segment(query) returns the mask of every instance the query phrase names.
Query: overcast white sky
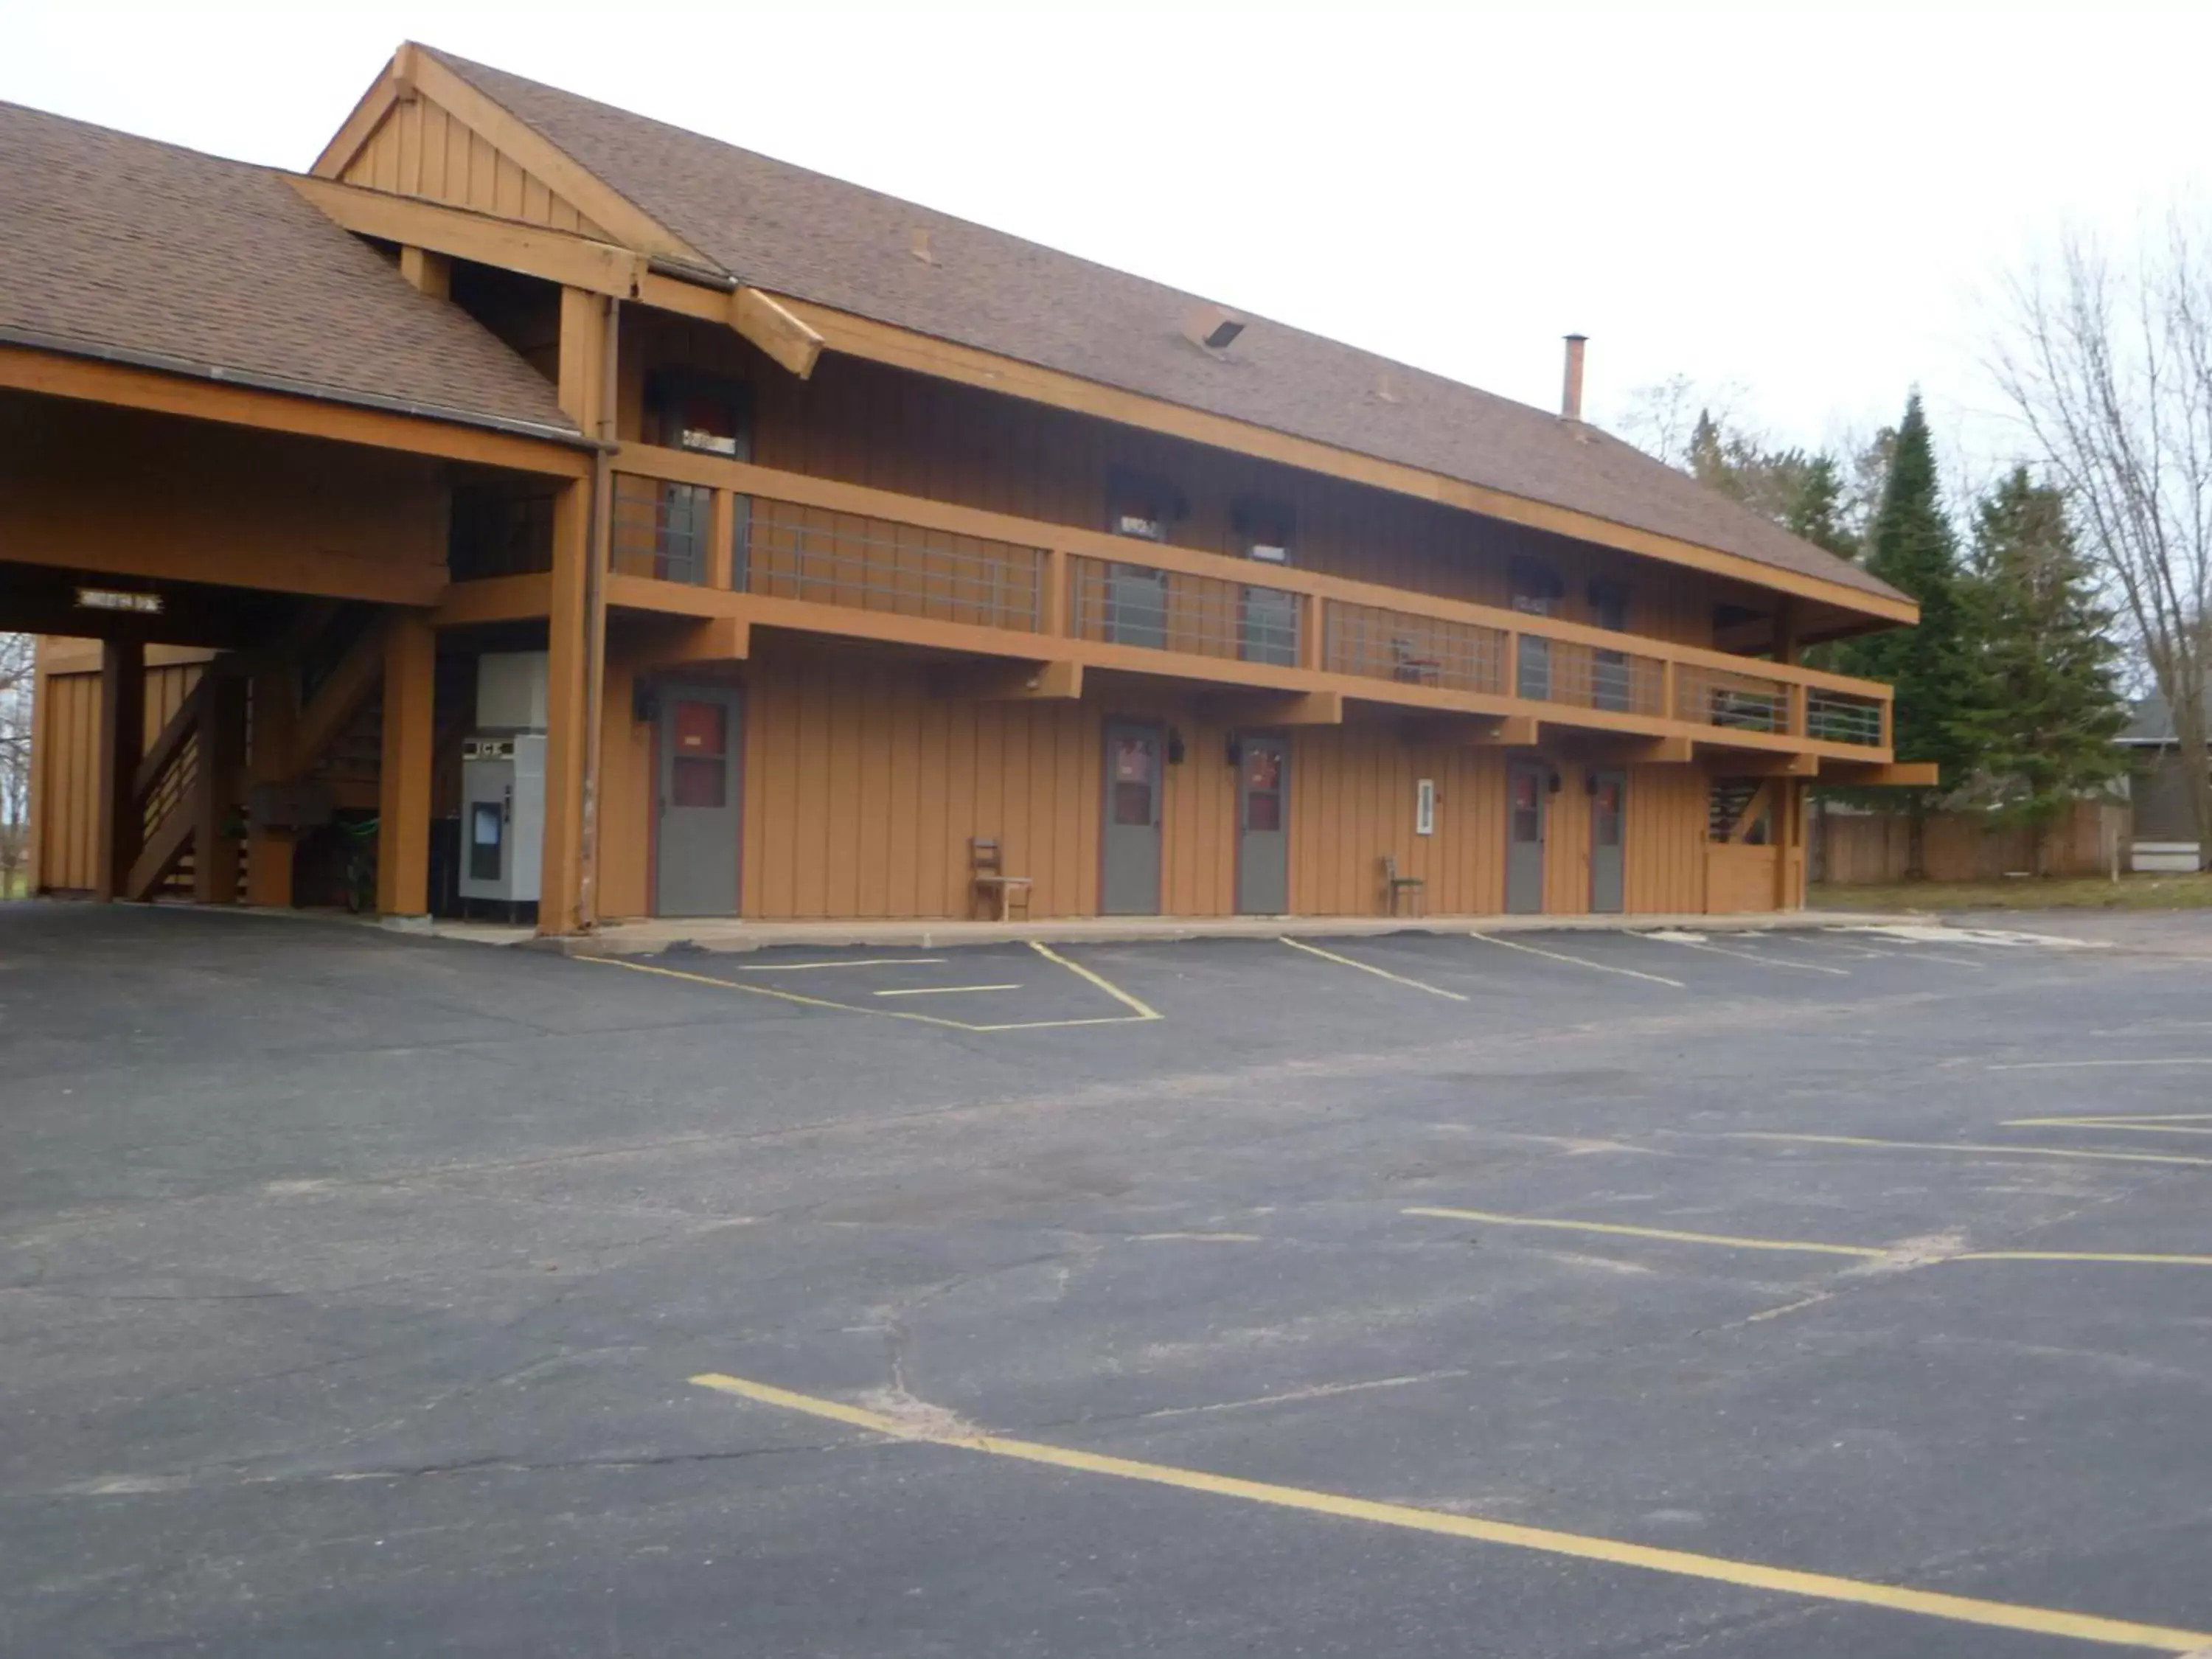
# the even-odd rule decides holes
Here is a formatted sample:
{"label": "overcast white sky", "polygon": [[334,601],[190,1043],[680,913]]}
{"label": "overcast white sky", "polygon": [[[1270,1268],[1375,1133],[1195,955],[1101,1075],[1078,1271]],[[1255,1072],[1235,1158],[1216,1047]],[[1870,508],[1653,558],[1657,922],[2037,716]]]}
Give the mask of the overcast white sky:
{"label": "overcast white sky", "polygon": [[1992,325],[1986,300],[2004,270],[2069,222],[2106,225],[2123,236],[2177,197],[2206,199],[2205,65],[2212,60],[2212,11],[1730,12],[1124,9],[844,9],[826,4],[700,8],[384,5],[134,10],[1,1],[0,97],[238,157],[304,168],[401,39],[413,38],[1345,339],[1545,407],[1556,403],[1561,333],[1590,333],[1590,412],[1611,423],[1638,389],[1678,372],[1741,391],[1739,410],[1780,438],[1818,443],[1892,419],[1917,381],[1953,452],[1989,466],[2012,441],[1979,365]]}

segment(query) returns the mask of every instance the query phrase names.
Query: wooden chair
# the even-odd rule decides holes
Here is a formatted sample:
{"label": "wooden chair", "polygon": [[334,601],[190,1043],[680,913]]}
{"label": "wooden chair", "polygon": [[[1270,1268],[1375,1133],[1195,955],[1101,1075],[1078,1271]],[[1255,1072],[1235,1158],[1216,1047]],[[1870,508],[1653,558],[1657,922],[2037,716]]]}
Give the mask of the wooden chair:
{"label": "wooden chair", "polygon": [[1012,876],[1004,872],[1001,845],[996,838],[971,838],[971,875],[975,897],[988,897],[994,901],[995,920],[1003,922],[1012,920],[1012,911],[1018,900],[1023,921],[1029,918],[1032,878],[1024,876]]}
{"label": "wooden chair", "polygon": [[1425,914],[1425,878],[1399,874],[1395,855],[1385,854],[1380,860],[1383,887],[1387,896],[1387,914],[1395,916],[1400,914],[1400,900],[1402,894],[1407,902],[1407,914],[1416,916]]}

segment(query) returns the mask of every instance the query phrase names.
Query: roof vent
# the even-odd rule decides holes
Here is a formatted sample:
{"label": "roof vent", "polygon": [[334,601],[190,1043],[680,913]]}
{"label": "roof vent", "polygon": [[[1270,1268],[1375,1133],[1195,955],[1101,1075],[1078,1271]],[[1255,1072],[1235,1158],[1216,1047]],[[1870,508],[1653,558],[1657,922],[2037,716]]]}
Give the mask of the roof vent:
{"label": "roof vent", "polygon": [[1219,305],[1206,305],[1194,307],[1185,319],[1184,330],[1187,337],[1206,350],[1217,353],[1224,352],[1246,328],[1245,319]]}
{"label": "roof vent", "polygon": [[1580,423],[1582,414],[1586,337],[1577,332],[1565,336],[1565,365],[1561,410],[1562,419]]}
{"label": "roof vent", "polygon": [[1389,404],[1397,404],[1400,400],[1393,376],[1387,369],[1377,370],[1376,380],[1370,395],[1375,401]]}
{"label": "roof vent", "polygon": [[939,262],[932,248],[930,230],[923,227],[914,227],[910,232],[910,250],[914,258],[921,263],[934,265]]}

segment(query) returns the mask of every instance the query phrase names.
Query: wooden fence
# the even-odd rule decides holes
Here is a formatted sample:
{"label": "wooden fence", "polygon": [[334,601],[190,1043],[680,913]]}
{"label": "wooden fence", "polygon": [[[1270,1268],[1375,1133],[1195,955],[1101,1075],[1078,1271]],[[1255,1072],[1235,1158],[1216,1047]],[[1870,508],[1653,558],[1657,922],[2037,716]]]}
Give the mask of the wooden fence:
{"label": "wooden fence", "polygon": [[[1908,878],[1910,821],[1906,815],[1844,812],[1832,807],[1810,814],[1813,880],[1835,885],[1886,884]],[[1968,812],[1931,815],[1924,826],[1924,875],[1930,880],[1992,880],[2037,871],[2034,836],[2024,828],[1991,828],[1985,818]],[[2042,873],[2057,878],[2106,874],[2116,856],[2124,856],[2130,826],[2125,805],[2081,800],[2045,832]]]}

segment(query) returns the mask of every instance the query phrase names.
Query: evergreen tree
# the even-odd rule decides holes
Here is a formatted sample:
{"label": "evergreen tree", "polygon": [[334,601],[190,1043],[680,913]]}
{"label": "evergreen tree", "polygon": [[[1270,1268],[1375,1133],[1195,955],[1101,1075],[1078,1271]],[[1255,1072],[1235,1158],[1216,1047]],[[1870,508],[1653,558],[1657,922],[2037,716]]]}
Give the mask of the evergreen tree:
{"label": "evergreen tree", "polygon": [[1782,517],[1783,526],[1795,535],[1847,559],[1856,558],[1857,543],[1844,524],[1844,488],[1838,465],[1832,456],[1824,453],[1803,457],[1796,480],[1796,490]]}
{"label": "evergreen tree", "polygon": [[1937,791],[1910,791],[1906,804],[1914,824],[1912,866],[1920,867],[1918,832],[1935,797],[1958,787],[1975,770],[1974,738],[1960,727],[1967,676],[1966,621],[1960,605],[1960,571],[1954,531],[1942,507],[1933,446],[1920,396],[1913,392],[1898,431],[1881,505],[1868,536],[1864,567],[1919,603],[1922,620],[1911,629],[1893,629],[1848,642],[1839,655],[1844,673],[1889,682],[1895,689],[1895,754],[1900,761],[1937,763],[1941,781]]}
{"label": "evergreen tree", "polygon": [[2111,615],[2096,602],[2092,570],[2077,548],[2061,491],[2035,483],[2023,465],[2002,480],[1978,506],[1969,567],[1959,592],[1968,642],[1961,705],[1952,716],[1954,733],[1966,749],[1980,757],[1979,792],[1998,818],[2033,828],[2040,869],[2044,834],[2075,799],[2107,785],[2124,770],[2124,759],[2112,742],[2128,718],[2117,679],[2117,648],[2110,635]]}

